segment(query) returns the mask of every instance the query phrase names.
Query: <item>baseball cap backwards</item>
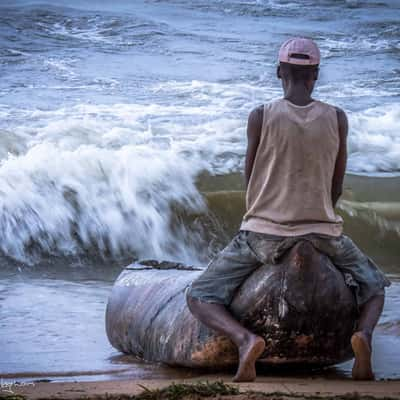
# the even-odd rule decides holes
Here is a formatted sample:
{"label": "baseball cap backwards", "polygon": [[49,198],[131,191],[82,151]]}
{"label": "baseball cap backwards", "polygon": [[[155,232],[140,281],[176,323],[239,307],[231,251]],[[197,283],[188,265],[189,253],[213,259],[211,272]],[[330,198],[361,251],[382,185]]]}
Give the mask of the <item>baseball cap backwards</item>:
{"label": "baseball cap backwards", "polygon": [[313,40],[305,38],[291,38],[283,43],[279,51],[279,62],[283,62],[291,64],[304,65],[318,65],[320,62],[320,52],[317,45]]}

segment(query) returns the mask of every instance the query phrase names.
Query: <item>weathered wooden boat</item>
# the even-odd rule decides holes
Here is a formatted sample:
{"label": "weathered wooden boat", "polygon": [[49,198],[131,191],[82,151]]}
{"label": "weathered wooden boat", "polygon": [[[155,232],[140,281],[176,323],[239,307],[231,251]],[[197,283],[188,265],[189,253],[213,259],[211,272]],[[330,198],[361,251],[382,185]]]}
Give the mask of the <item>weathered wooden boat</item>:
{"label": "weathered wooden boat", "polygon": [[[231,311],[245,326],[266,339],[266,349],[258,362],[265,364],[305,364],[315,366],[332,365],[349,359],[353,356],[350,344],[350,339],[354,329],[357,316],[357,310],[353,294],[346,285],[343,277],[326,256],[320,253],[308,242],[301,241],[285,254],[279,264],[260,266],[239,288],[230,307]],[[120,351],[132,354],[145,360],[189,367],[203,367],[222,368],[237,365],[237,350],[231,341],[206,327],[194,318],[187,307],[185,291],[189,284],[200,274],[201,270],[173,263],[146,261],[126,267],[116,281],[109,299],[106,312],[106,331],[111,344]]]}

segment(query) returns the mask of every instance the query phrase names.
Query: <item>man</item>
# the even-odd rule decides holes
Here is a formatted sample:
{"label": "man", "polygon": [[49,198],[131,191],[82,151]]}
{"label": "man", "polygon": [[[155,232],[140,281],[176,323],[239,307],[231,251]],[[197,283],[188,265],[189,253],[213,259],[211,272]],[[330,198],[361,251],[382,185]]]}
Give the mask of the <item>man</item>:
{"label": "man", "polygon": [[351,239],[342,234],[342,219],[335,213],[334,208],[341,194],[347,156],[346,145],[348,126],[346,115],[341,109],[313,99],[311,95],[319,73],[320,53],[318,47],[311,39],[296,38],[286,41],[280,48],[277,75],[282,82],[284,98],[254,109],[250,114],[247,128],[248,144],[245,163],[246,193],[246,212],[239,232],[232,241],[209,265],[205,272],[191,284],[187,292],[188,309],[204,324],[230,338],[238,346],[239,366],[233,381],[252,381],[256,378],[255,362],[265,349],[265,341],[239,324],[227,309],[236,290],[247,277],[266,260],[265,253],[271,253],[288,238],[305,237],[318,249],[325,252],[340,271],[351,275],[360,312],[358,328],[351,338],[351,343],[355,356],[352,374],[354,379],[374,379],[371,364],[371,338],[384,304],[384,288],[391,284],[376,265],[358,249]]}

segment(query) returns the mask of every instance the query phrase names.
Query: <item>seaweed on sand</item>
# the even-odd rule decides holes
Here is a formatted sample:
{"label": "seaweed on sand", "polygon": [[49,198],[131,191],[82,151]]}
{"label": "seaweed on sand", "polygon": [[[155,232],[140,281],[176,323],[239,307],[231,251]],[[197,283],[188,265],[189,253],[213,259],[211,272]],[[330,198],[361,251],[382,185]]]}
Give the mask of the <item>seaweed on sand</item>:
{"label": "seaweed on sand", "polygon": [[206,381],[207,382],[198,382],[193,384],[173,383],[167,387],[160,389],[151,390],[142,385],[140,385],[144,390],[141,394],[134,396],[136,400],[179,400],[187,396],[206,397],[211,397],[229,395],[236,395],[240,393],[238,388],[230,385],[228,385],[221,381],[210,382]]}
{"label": "seaweed on sand", "polygon": [[[158,389],[150,389],[143,385],[138,385],[144,390],[140,393],[135,395],[125,394],[113,394],[105,393],[101,395],[76,395],[75,399],[86,400],[184,400],[182,399],[200,400],[204,398],[213,397],[223,400],[225,395],[225,400],[232,400],[237,396],[237,400],[340,400],[394,400],[399,398],[395,397],[376,397],[369,395],[363,395],[356,392],[342,395],[333,395],[292,393],[275,392],[271,393],[266,393],[258,391],[240,391],[238,386],[234,386],[226,384],[222,381],[204,382],[200,381],[196,383],[173,383],[166,387]],[[0,394],[0,400],[27,400],[25,396],[16,394],[12,394],[4,396]],[[63,400],[62,396],[56,396],[57,400]],[[47,397],[39,400],[46,400],[54,397]],[[67,399],[72,399],[69,395]]]}

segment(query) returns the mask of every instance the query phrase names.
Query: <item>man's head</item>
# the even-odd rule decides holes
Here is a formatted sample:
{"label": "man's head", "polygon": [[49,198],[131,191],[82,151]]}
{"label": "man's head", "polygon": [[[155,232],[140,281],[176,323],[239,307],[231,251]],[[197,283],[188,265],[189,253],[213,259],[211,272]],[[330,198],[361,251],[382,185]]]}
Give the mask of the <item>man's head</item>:
{"label": "man's head", "polygon": [[289,85],[298,84],[304,85],[309,91],[311,93],[313,89],[315,82],[318,78],[319,65],[320,61],[320,52],[315,42],[310,39],[304,38],[292,38],[283,43],[279,51],[279,65],[277,71],[278,78],[283,80],[282,81],[284,89],[285,91]]}

